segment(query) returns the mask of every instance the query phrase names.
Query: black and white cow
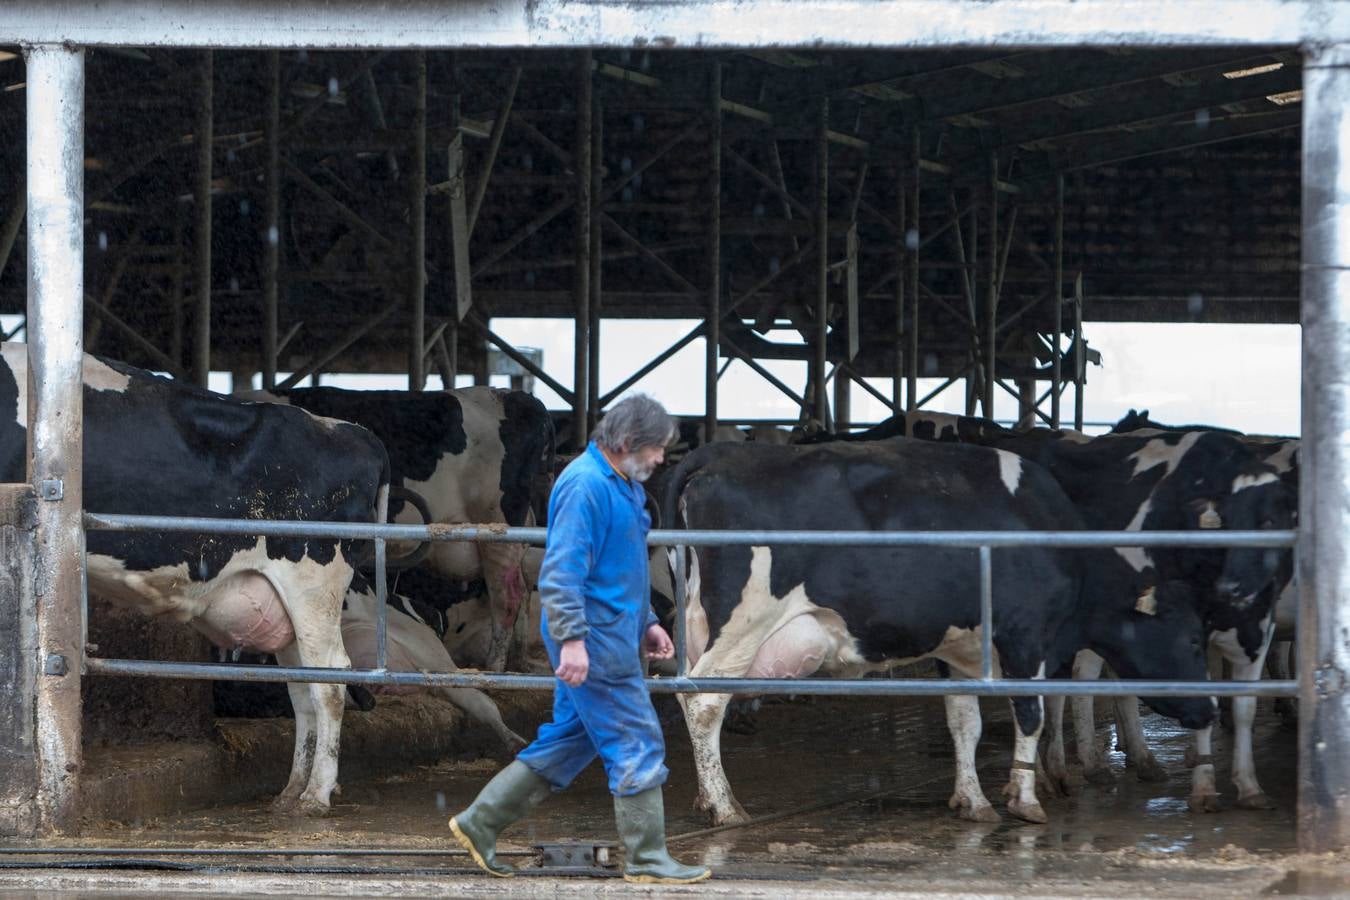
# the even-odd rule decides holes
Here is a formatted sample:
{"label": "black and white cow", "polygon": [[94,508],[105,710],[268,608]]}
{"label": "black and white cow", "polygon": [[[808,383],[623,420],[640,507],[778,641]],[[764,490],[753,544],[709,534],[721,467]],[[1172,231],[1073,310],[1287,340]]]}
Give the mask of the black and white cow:
{"label": "black and white cow", "polygon": [[[1030,458],[1046,467],[1075,502],[1090,528],[1108,530],[1177,530],[1224,527],[1242,530],[1293,527],[1295,494],[1276,471],[1233,434],[1152,430],[1106,435],[1085,443],[1057,432],[1040,430],[988,439],[987,444]],[[1235,678],[1255,679],[1270,639],[1275,597],[1290,572],[1287,551],[1236,548],[1226,551],[1120,548],[1103,563],[1103,571],[1115,571],[1109,584],[1129,584],[1145,607],[1155,605],[1150,592],[1161,580],[1182,579],[1191,587],[1204,615],[1208,635],[1235,664]],[[1264,808],[1270,805],[1255,779],[1250,746],[1252,702],[1234,703],[1243,710],[1234,749],[1234,776],[1241,807]],[[1092,698],[1076,698],[1074,708],[1079,756],[1089,781],[1110,781],[1110,770],[1093,735]],[[1196,729],[1191,807],[1200,812],[1217,810],[1210,728]],[[1164,777],[1143,739],[1136,704],[1117,704],[1126,751],[1141,778]],[[1061,733],[1053,728],[1056,710],[1051,706],[1052,742],[1047,767],[1053,780],[1065,777]],[[1074,677],[1095,678],[1101,674],[1102,659],[1085,652],[1074,662]]]}
{"label": "black and white cow", "polygon": [[[99,512],[236,518],[370,522],[376,518],[377,495],[390,481],[385,449],[366,429],[275,405],[241,402],[127,366],[86,356],[83,363],[84,397],[83,491],[86,508]],[[218,645],[274,652],[286,666],[347,667],[340,628],[341,603],[353,576],[354,542],[308,538],[263,538],[173,533],[117,533],[94,530],[87,534],[87,570],[89,591],[141,612],[190,624]],[[335,786],[344,690],[341,685],[291,684],[289,690],[296,717],[295,751],[289,781],[274,805],[279,811],[323,815]],[[0,478],[13,482],[26,478],[26,345],[5,343],[0,368]]]}
{"label": "black and white cow", "polygon": [[[969,549],[771,546],[698,548],[688,574],[687,651],[691,677],[804,677],[819,672],[852,675],[932,656],[964,676],[979,676],[981,646],[977,555]],[[1071,530],[1083,527],[1077,511],[1048,473],[1008,452],[895,438],[881,441],[810,446],[714,445],[692,453],[671,476],[664,519],[687,529],[994,530]],[[995,671],[1012,678],[1040,678],[1062,667],[1080,646],[1092,646],[1128,677],[1203,678],[1202,625],[1189,600],[1164,599],[1150,615],[1136,610],[1130,594],[1114,607],[1102,600],[1084,607],[1082,582],[1089,569],[1071,551],[1040,548],[995,550],[993,580]],[[745,820],[720,764],[719,729],[729,696],[703,694],[682,696],[699,778],[698,804],[718,823]],[[946,697],[948,723],[956,746],[956,787],[949,804],[964,818],[983,822],[997,819],[976,778],[974,754],[981,728],[976,697]],[[1039,697],[1013,700],[1016,728],[1008,807],[1012,814],[1030,821],[1046,821],[1035,791],[1034,762],[1043,713]],[[1158,710],[1198,728],[1212,720],[1210,701],[1172,698],[1153,701]]]}
{"label": "black and white cow", "polygon": [[[405,595],[392,596],[386,620],[386,669],[397,672],[453,673],[459,671],[443,641],[447,622],[443,614]],[[378,600],[373,586],[358,573],[346,597],[341,622],[343,642],[354,668],[375,668],[377,661],[377,626]],[[525,741],[505,725],[495,703],[478,689],[440,687],[430,689],[489,728],[502,743],[505,752],[509,757],[525,745]],[[425,689],[414,686],[381,686],[373,689],[376,694],[407,694]]]}
{"label": "black and white cow", "polygon": [[[1288,663],[1295,634],[1297,598],[1291,555],[1285,553],[1274,579],[1252,603],[1215,603],[1209,622],[1211,647],[1230,665],[1234,680],[1257,680],[1271,652],[1281,664],[1281,677],[1293,677]],[[1269,466],[1287,487],[1290,498],[1297,499],[1299,475],[1299,439],[1264,435],[1247,435],[1228,429],[1198,425],[1168,426],[1149,419],[1148,410],[1131,410],[1112,428],[1112,433],[1139,436],[1208,431],[1231,435],[1248,449],[1254,457]],[[1234,735],[1232,768],[1234,784],[1238,789],[1238,806],[1250,809],[1270,809],[1275,805],[1261,789],[1255,772],[1251,741],[1256,709],[1256,697],[1239,697],[1232,700],[1232,720]],[[1144,740],[1136,715],[1120,723],[1128,747],[1136,748],[1130,763],[1148,768],[1156,764]],[[1192,805],[1203,811],[1217,810],[1217,793],[1202,790],[1193,796]]]}
{"label": "black and white cow", "polygon": [[[426,500],[434,523],[530,525],[533,499],[541,492],[540,480],[551,476],[553,448],[553,427],[543,404],[527,393],[480,386],[442,392],[354,391],[323,387],[285,391],[279,399],[314,413],[360,424],[374,433],[388,449],[393,483],[414,490]],[[492,638],[486,663],[489,669],[503,670],[512,629],[527,589],[521,570],[524,544],[436,542],[424,566],[447,580],[467,582],[482,576],[486,584],[491,612]],[[391,518],[398,522],[420,522],[420,517],[412,507],[396,501],[390,503]],[[434,603],[433,597],[421,596],[423,602]]]}
{"label": "black and white cow", "polygon": [[924,410],[914,410],[894,415],[871,427],[860,431],[835,433],[820,431],[800,439],[798,443],[809,444],[838,442],[864,442],[882,440],[898,436],[914,437],[930,441],[978,443],[988,437],[1012,433],[1010,430],[991,420],[970,416]]}

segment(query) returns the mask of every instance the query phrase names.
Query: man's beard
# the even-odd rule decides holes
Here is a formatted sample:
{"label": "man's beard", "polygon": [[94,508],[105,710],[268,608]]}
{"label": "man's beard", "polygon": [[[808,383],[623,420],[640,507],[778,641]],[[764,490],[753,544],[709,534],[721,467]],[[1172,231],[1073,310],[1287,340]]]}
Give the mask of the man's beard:
{"label": "man's beard", "polygon": [[632,480],[639,483],[645,482],[654,473],[655,465],[645,466],[634,456],[630,456],[623,459],[620,463],[621,470]]}

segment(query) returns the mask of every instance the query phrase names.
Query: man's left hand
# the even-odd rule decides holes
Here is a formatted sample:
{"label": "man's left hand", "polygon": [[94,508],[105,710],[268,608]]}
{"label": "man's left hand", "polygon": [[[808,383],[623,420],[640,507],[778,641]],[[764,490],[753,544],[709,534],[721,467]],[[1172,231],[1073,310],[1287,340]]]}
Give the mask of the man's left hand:
{"label": "man's left hand", "polygon": [[674,654],[674,646],[669,636],[662,626],[658,624],[652,624],[646,631],[644,637],[644,650],[647,657],[653,659],[671,659]]}

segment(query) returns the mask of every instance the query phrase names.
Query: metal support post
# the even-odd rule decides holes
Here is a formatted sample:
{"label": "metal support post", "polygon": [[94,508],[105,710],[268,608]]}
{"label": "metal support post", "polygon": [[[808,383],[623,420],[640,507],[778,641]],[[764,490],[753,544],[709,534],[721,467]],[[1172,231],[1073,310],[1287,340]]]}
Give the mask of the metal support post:
{"label": "metal support post", "polygon": [[905,166],[903,159],[896,164],[896,220],[898,227],[895,234],[896,264],[896,275],[894,293],[895,326],[893,337],[893,363],[892,408],[898,411],[903,408],[905,365],[905,295],[908,254],[906,246],[906,209]]}
{"label": "metal support post", "polygon": [[265,154],[265,221],[263,273],[263,306],[262,387],[268,391],[275,387],[278,353],[280,240],[280,59],[278,50],[268,51],[268,102],[264,126]]}
{"label": "metal support post", "polygon": [[815,203],[816,283],[814,335],[809,382],[814,388],[814,416],[820,423],[826,423],[829,417],[828,398],[826,389],[828,290],[828,200],[829,178],[828,99],[823,97],[819,100],[815,145],[815,182],[816,194]]}
{"label": "metal support post", "polygon": [[574,239],[575,243],[574,292],[575,308],[574,331],[573,432],[577,446],[584,446],[588,438],[587,405],[589,394],[590,287],[591,191],[591,128],[593,92],[591,51],[585,50],[577,54],[577,115],[574,156],[574,204],[575,218]]}
{"label": "metal support post", "polygon": [[599,202],[603,189],[603,108],[597,101],[592,111],[591,148],[591,192],[592,206],[590,218],[590,281],[591,297],[589,313],[589,347],[587,393],[588,424],[593,427],[599,420],[602,408],[599,390],[599,376],[601,354],[602,278],[603,259],[602,218]]}
{"label": "metal support post", "polygon": [[1302,467],[1297,555],[1301,607],[1297,625],[1300,678],[1298,836],[1300,849],[1306,852],[1342,852],[1350,847],[1350,670],[1350,603],[1350,553],[1343,538],[1350,529],[1350,506],[1345,495],[1350,478],[1350,308],[1344,302],[1350,285],[1350,140],[1350,44],[1308,49],[1304,60],[1302,251]]}
{"label": "metal support post", "polygon": [[998,164],[997,155],[991,153],[989,179],[988,244],[984,318],[984,333],[982,345],[984,364],[982,402],[985,419],[995,419],[994,409],[996,369],[996,344],[999,266],[998,213]]}
{"label": "metal support post", "polygon": [[1083,339],[1083,296],[1078,287],[1081,283],[1081,277],[1076,283],[1074,305],[1074,332],[1077,345],[1074,360],[1075,399],[1074,408],[1074,428],[1079,431],[1083,430],[1085,377],[1086,369],[1086,349]]}
{"label": "metal support post", "polygon": [[83,264],[84,52],[64,46],[40,45],[26,49],[27,118],[28,294],[28,403],[30,482],[38,498],[33,566],[36,601],[36,686],[37,828],[42,833],[74,830],[78,823],[78,792],[82,768],[80,683],[83,646],[82,407]]}
{"label": "metal support post", "polygon": [[1064,175],[1056,175],[1056,189],[1054,235],[1052,337],[1051,410],[1051,427],[1057,429],[1061,427],[1061,395],[1063,380],[1062,363],[1063,297],[1064,203]]}
{"label": "metal support post", "polygon": [[211,266],[213,135],[213,50],[204,50],[199,71],[200,84],[197,98],[194,137],[197,154],[197,165],[194,195],[194,227],[196,272],[193,365],[194,382],[203,388],[208,385],[211,362],[210,348],[211,334]]}
{"label": "metal support post", "polygon": [[410,391],[421,391],[425,388],[426,376],[425,346],[426,224],[426,179],[427,65],[426,52],[419,50],[414,55],[415,81],[412,135],[413,139],[411,170],[408,175],[410,231],[407,266],[407,285],[410,320],[408,371]]}
{"label": "metal support post", "polygon": [[921,132],[916,126],[913,131],[911,153],[911,199],[909,205],[909,221],[905,233],[906,246],[909,252],[908,269],[910,305],[909,349],[907,363],[907,410],[918,409],[919,325],[919,254],[921,245],[920,226]]}
{"label": "metal support post", "polygon": [[709,134],[708,141],[709,163],[708,179],[707,286],[704,441],[713,442],[716,431],[718,414],[718,367],[720,348],[721,292],[721,233],[722,85],[722,74],[720,62],[712,62],[709,74]]}

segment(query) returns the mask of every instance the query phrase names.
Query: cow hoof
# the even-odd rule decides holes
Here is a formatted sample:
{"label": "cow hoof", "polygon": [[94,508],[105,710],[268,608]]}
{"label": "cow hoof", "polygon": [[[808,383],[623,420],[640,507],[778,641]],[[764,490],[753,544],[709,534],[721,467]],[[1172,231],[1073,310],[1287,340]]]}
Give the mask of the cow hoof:
{"label": "cow hoof", "polygon": [[1205,795],[1194,795],[1189,798],[1188,804],[1191,811],[1198,813],[1218,813],[1221,809],[1218,796],[1213,794]]}
{"label": "cow hoof", "polygon": [[301,796],[290,813],[295,818],[321,818],[327,816],[330,810],[330,804],[317,798]]}
{"label": "cow hoof", "polygon": [[969,797],[956,793],[948,801],[949,807],[957,812],[959,818],[968,821],[982,823],[997,823],[1001,821],[1001,817],[995,809],[986,801],[979,804],[974,804]]}
{"label": "cow hoof", "polygon": [[1008,812],[1015,817],[1034,824],[1043,824],[1047,822],[1048,818],[1040,803],[1036,801],[1024,803],[1016,798],[1009,798],[1007,805]]}
{"label": "cow hoof", "polygon": [[1083,776],[1086,782],[1100,786],[1107,786],[1114,785],[1116,781],[1116,777],[1113,771],[1109,767],[1103,766],[1098,768],[1084,769]]}
{"label": "cow hoof", "polygon": [[1133,766],[1137,779],[1142,782],[1156,783],[1166,781],[1169,776],[1165,768],[1160,765],[1154,757],[1149,756],[1135,762]]}
{"label": "cow hoof", "polygon": [[1239,797],[1235,805],[1239,808],[1249,810],[1267,811],[1277,809],[1277,806],[1265,793],[1261,792],[1245,797]]}
{"label": "cow hoof", "polygon": [[710,821],[713,826],[744,824],[749,821],[749,816],[738,803],[734,803],[731,809],[718,811],[714,810],[710,811]]}
{"label": "cow hoof", "polygon": [[271,811],[274,816],[284,816],[288,817],[294,815],[299,801],[299,792],[294,793],[284,793],[275,798],[271,805]]}

